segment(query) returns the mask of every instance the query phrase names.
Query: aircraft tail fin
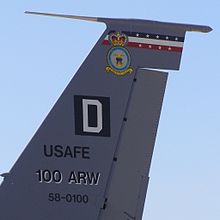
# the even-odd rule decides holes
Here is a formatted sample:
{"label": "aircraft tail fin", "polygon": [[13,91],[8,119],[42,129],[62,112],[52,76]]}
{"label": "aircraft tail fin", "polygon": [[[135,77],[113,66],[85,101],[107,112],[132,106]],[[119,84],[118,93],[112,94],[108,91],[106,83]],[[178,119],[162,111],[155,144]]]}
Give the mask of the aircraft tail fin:
{"label": "aircraft tail fin", "polygon": [[33,12],[25,12],[31,14],[52,16],[103,22],[108,26],[90,53],[64,91],[17,161],[12,168],[0,187],[0,196],[1,218],[5,220],[18,219],[28,220],[51,219],[56,220],[73,218],[79,220],[107,220],[118,219],[122,220],[141,219],[145,195],[147,188],[150,165],[168,73],[149,69],[179,69],[185,34],[186,30],[197,30],[205,32],[211,30],[204,26],[186,25],[129,19],[116,19],[84,17]]}

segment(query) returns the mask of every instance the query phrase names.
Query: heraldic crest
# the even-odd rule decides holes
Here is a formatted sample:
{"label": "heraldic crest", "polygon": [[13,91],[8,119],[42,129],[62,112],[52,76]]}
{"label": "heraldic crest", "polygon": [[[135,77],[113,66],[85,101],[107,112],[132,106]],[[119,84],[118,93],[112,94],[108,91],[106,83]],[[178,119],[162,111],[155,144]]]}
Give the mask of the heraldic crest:
{"label": "heraldic crest", "polygon": [[130,66],[131,60],[130,55],[127,49],[124,47],[128,41],[128,37],[124,34],[122,34],[118,32],[114,33],[111,33],[109,36],[109,43],[110,41],[113,46],[108,52],[107,59],[108,66],[105,68],[107,72],[112,72],[117,75],[122,76],[120,75],[124,75],[127,73],[131,73],[134,71],[133,70]]}

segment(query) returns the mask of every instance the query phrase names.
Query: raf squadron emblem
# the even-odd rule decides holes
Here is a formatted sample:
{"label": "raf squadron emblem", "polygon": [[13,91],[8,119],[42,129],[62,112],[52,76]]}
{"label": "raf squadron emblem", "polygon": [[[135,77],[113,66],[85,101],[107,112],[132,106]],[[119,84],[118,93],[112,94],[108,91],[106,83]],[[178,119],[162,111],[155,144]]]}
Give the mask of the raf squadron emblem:
{"label": "raf squadron emblem", "polygon": [[124,47],[128,41],[128,39],[126,35],[124,34],[120,34],[118,31],[117,33],[113,33],[109,35],[109,41],[113,46],[109,51],[107,56],[107,60],[108,66],[105,68],[107,72],[112,72],[117,75],[121,76],[126,74],[127,73],[132,73],[133,69],[130,66],[131,60],[130,55],[127,49]]}

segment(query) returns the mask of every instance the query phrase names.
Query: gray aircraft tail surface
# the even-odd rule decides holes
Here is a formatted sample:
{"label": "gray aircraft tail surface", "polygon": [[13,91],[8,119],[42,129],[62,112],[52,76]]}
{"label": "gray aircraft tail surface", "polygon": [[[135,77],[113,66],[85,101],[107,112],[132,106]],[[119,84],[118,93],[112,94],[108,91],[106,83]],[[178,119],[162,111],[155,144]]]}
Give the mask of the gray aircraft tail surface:
{"label": "gray aircraft tail surface", "polygon": [[0,187],[0,201],[1,219],[8,220],[99,220],[141,220],[148,183],[148,176],[162,104],[168,73],[160,71],[160,69],[177,70],[179,69],[184,40],[186,31],[210,32],[211,28],[203,26],[158,22],[132,19],[118,19],[96,18],[32,12],[25,12],[31,14],[54,16],[102,22],[108,26],[94,47],[48,115],[4,180]]}

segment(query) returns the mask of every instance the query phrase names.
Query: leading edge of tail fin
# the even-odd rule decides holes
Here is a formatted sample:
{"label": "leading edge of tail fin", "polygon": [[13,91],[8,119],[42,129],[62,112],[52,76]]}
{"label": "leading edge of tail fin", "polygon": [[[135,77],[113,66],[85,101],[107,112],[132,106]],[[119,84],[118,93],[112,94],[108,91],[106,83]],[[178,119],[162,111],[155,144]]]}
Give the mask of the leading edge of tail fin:
{"label": "leading edge of tail fin", "polygon": [[[170,28],[166,24],[147,21],[148,25],[144,25],[144,21],[137,20],[109,19],[104,20],[100,18],[79,17],[84,20],[97,21],[103,21],[107,23],[107,28],[68,85],[21,155],[8,174],[4,176],[4,180],[0,187],[0,196],[1,218],[7,220],[28,220],[51,219],[56,220],[73,218],[78,220],[141,219],[147,186],[150,166],[159,119],[168,73],[140,68],[178,69],[181,55],[186,28],[180,27],[176,24]],[[64,14],[57,17],[69,17]],[[197,30],[204,30],[199,25]],[[34,14],[42,14],[43,13],[28,12]]]}

